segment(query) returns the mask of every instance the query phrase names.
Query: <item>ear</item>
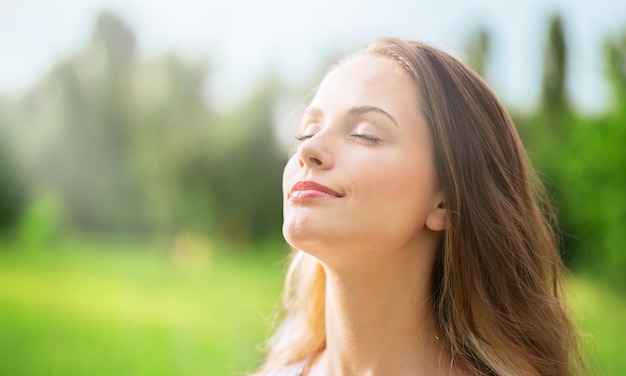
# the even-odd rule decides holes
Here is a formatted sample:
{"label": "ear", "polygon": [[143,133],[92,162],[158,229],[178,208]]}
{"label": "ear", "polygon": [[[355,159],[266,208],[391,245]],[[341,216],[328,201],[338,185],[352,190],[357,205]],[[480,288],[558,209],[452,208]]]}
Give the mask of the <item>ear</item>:
{"label": "ear", "polygon": [[427,217],[425,223],[428,229],[432,231],[442,231],[446,229],[446,221],[447,209],[443,198],[443,194],[437,194],[437,200],[435,200]]}

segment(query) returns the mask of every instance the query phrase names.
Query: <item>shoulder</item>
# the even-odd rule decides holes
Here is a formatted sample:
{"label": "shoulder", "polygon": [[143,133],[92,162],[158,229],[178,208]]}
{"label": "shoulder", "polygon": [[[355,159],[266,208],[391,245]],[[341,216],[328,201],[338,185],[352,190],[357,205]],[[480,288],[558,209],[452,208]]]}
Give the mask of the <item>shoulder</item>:
{"label": "shoulder", "polygon": [[299,376],[302,372],[306,365],[306,361],[302,361],[297,363],[285,366],[280,367],[265,371],[259,372],[249,376]]}

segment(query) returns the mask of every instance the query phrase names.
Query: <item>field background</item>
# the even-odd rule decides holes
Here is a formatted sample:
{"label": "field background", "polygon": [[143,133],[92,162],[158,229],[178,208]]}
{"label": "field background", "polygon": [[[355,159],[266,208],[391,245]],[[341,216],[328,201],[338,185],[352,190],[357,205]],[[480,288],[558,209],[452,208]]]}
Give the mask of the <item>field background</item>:
{"label": "field background", "polygon": [[[25,249],[0,253],[0,375],[57,375],[61,376],[88,375],[236,375],[243,375],[255,368],[263,357],[259,347],[268,334],[280,294],[286,252],[280,244],[268,245],[254,253],[254,257],[240,255],[250,252],[212,253],[181,261],[167,248],[156,245],[98,243],[73,241],[45,250]],[[626,319],[626,302],[618,295],[582,276],[570,280],[569,293],[575,314],[583,330],[588,355],[598,375],[626,375],[626,358],[623,354]]]}
{"label": "field background", "polygon": [[73,244],[61,246],[44,254],[38,252],[0,253],[0,375],[238,375],[257,366],[261,355],[258,349],[267,333],[274,308],[278,301],[281,282],[282,264],[275,251],[271,256],[259,254],[253,258],[236,256],[178,262],[166,251],[137,246],[89,246]]}

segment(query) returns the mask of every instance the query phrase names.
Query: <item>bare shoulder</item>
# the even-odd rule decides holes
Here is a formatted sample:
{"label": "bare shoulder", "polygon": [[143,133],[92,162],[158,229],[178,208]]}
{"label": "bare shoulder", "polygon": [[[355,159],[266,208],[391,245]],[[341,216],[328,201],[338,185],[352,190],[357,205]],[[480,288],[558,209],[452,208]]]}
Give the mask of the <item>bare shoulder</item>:
{"label": "bare shoulder", "polygon": [[294,364],[283,366],[277,368],[269,369],[271,370],[260,371],[248,376],[297,376],[301,375],[304,368],[305,364],[304,362],[300,362]]}

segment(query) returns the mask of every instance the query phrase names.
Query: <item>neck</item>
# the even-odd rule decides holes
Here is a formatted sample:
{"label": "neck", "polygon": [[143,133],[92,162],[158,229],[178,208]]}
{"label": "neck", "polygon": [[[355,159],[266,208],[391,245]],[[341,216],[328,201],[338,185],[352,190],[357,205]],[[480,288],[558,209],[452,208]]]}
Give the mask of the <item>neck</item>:
{"label": "neck", "polygon": [[324,264],[326,279],[326,322],[327,344],[326,350],[317,363],[314,374],[339,375],[437,375],[445,353],[442,342],[438,337],[431,296],[431,279],[432,257],[426,262],[424,255],[414,250],[406,253],[386,254],[361,260],[349,270],[336,270]]}

